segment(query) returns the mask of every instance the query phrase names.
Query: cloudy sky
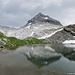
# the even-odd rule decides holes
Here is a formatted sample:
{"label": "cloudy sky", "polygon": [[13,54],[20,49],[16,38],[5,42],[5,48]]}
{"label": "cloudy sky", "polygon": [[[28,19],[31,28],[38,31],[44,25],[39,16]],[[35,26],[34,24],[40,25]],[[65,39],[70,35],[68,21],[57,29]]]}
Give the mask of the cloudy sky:
{"label": "cloudy sky", "polygon": [[67,25],[73,23],[75,23],[75,0],[0,0],[0,25],[2,25],[14,27],[19,27],[25,25],[29,19],[30,19],[38,13],[40,12],[44,14],[48,15],[53,18],[59,20],[63,25]]}

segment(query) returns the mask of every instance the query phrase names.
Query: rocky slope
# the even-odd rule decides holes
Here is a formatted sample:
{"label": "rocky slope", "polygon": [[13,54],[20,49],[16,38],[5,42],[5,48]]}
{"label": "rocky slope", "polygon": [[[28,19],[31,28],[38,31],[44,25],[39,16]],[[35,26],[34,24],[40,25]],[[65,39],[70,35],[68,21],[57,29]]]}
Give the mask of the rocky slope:
{"label": "rocky slope", "polygon": [[75,40],[75,24],[71,25],[69,25],[62,28],[63,29],[57,32],[53,35],[50,37],[45,39],[45,42],[53,44],[54,43],[62,43],[67,40]]}

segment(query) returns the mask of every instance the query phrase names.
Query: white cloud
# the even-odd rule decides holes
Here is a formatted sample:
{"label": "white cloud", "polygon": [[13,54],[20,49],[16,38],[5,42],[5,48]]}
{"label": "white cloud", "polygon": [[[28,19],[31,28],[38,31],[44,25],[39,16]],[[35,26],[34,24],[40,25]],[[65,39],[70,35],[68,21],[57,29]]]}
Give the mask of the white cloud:
{"label": "white cloud", "polygon": [[26,3],[22,3],[21,6],[22,9],[27,9],[31,10],[37,8],[39,5],[40,7],[40,4],[35,2],[29,2],[31,3],[28,2]]}
{"label": "white cloud", "polygon": [[64,9],[61,16],[62,16],[62,20],[64,24],[64,25],[71,24],[75,24],[75,8],[66,8],[68,9]]}
{"label": "white cloud", "polygon": [[61,4],[62,2],[62,0],[41,0],[42,4],[41,2],[42,5],[40,6],[43,6],[45,8],[48,6],[53,6],[51,5],[60,6],[63,4]]}
{"label": "white cloud", "polygon": [[75,23],[75,14],[74,16],[75,12],[75,0],[0,0],[0,24],[4,25],[13,26],[20,26],[25,25],[25,24],[27,21],[38,13],[41,12],[46,14],[52,17],[57,19],[63,23],[65,25],[73,23]]}

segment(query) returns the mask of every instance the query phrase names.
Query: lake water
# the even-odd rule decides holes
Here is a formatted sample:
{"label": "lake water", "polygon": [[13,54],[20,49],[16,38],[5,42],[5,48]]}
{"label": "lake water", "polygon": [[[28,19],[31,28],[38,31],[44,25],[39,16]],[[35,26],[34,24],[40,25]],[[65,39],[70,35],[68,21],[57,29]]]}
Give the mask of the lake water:
{"label": "lake water", "polygon": [[74,48],[66,47],[62,45],[56,45],[44,44],[42,45],[30,45],[22,46],[18,48],[15,50],[1,50],[0,53],[0,75],[74,75],[75,73],[75,55],[74,57],[75,53],[74,54],[75,50]]}

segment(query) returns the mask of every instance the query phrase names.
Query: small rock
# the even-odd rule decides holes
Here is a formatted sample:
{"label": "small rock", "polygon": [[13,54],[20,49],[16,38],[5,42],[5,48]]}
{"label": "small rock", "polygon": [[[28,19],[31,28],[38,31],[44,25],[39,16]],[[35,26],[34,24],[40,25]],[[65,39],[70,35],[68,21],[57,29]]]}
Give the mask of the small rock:
{"label": "small rock", "polygon": [[73,31],[71,31],[71,33],[74,37],[75,36],[75,32]]}

